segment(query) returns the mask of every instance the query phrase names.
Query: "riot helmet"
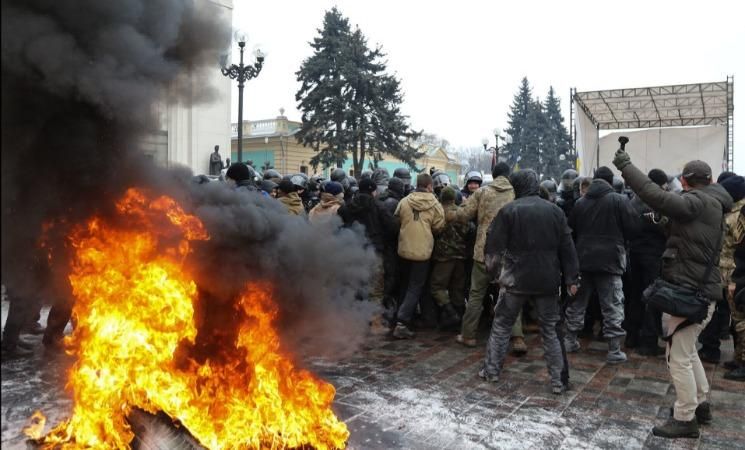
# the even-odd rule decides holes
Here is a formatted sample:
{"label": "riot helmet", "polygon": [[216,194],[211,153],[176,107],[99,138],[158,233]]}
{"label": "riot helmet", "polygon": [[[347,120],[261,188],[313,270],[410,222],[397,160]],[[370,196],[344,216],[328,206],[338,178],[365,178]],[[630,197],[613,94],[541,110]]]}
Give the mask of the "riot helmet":
{"label": "riot helmet", "polygon": [[614,176],[612,186],[616,193],[622,194],[624,190],[625,186],[625,184],[623,180],[619,177],[618,176]]}
{"label": "riot helmet", "polygon": [[563,191],[572,191],[573,187],[575,181],[579,176],[577,171],[573,169],[567,169],[562,173],[561,177],[561,181],[560,190]]}
{"label": "riot helmet", "polygon": [[476,182],[480,185],[482,184],[483,180],[483,178],[481,172],[476,170],[472,170],[468,172],[467,171],[465,178],[465,184],[467,184],[471,182]]}
{"label": "riot helmet", "polygon": [[299,190],[306,190],[308,186],[308,179],[307,175],[300,173],[291,175],[290,180],[295,187]]}
{"label": "riot helmet", "polygon": [[440,171],[436,171],[432,176],[433,182],[433,190],[439,190],[451,184],[449,176],[444,172]]}
{"label": "riot helmet", "polygon": [[276,182],[276,180],[281,180],[282,178],[281,174],[276,170],[274,169],[268,169],[263,172],[263,179],[266,180],[271,180]]}
{"label": "riot helmet", "polygon": [[363,170],[360,175],[360,179],[372,178],[373,172],[374,171],[368,170]]}
{"label": "riot helmet", "polygon": [[331,172],[330,176],[330,180],[332,181],[341,182],[346,178],[348,178],[346,172],[341,168],[336,168]]}
{"label": "riot helmet", "polygon": [[402,180],[405,186],[410,186],[411,184],[411,180],[412,180],[409,169],[404,167],[401,167],[394,170],[393,176]]}

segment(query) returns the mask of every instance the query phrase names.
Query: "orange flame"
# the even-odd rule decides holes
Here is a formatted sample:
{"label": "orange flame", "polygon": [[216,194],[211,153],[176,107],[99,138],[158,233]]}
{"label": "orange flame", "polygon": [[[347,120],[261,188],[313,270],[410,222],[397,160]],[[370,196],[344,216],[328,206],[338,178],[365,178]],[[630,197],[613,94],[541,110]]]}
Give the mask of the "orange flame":
{"label": "orange flame", "polygon": [[195,343],[197,335],[194,306],[198,290],[184,265],[192,241],[210,239],[199,219],[184,212],[174,200],[164,196],[152,200],[142,191],[130,189],[116,206],[127,227],[112,225],[99,218],[92,219],[73,234],[72,241],[76,250],[70,279],[75,299],[74,313],[78,324],[66,344],[78,358],[69,375],[68,387],[74,392],[73,415],[40,440],[45,448],[128,448],[134,434],[125,419],[132,408],[138,407],[150,412],[162,411],[187,428],[199,442],[210,449],[310,447],[325,449],[344,447],[349,434],[345,424],[337,419],[330,407],[335,394],[333,386],[315,378],[311,373],[297,368],[281,351],[279,337],[272,325],[279,311],[272,300],[272,287],[265,283],[249,283],[236,302],[234,314],[239,324],[230,349],[217,357],[199,362],[178,356]]}
{"label": "orange flame", "polygon": [[46,418],[41,411],[36,411],[29,420],[29,424],[23,429],[23,433],[31,439],[34,440],[39,440],[43,435],[44,428],[46,423]]}

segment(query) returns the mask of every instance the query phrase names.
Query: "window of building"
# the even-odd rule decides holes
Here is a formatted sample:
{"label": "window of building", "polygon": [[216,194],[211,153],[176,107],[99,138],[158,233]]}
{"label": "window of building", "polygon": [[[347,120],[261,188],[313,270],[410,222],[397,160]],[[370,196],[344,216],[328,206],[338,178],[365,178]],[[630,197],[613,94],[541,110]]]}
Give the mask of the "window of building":
{"label": "window of building", "polygon": [[304,174],[307,174],[308,170],[308,167],[304,165],[301,165],[300,168],[300,172]]}

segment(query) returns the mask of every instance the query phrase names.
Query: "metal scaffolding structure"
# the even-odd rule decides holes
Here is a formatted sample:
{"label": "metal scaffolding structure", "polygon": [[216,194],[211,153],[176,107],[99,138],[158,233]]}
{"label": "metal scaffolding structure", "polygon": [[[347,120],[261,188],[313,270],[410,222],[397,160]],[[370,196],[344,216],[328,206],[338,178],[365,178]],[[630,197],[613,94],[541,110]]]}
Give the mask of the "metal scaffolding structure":
{"label": "metal scaffolding structure", "polygon": [[[582,109],[598,130],[603,130],[653,128],[710,125],[726,126],[726,147],[723,151],[728,170],[733,167],[734,138],[733,134],[734,88],[734,76],[727,76],[727,81],[678,85],[579,92],[575,89],[570,89],[570,121],[573,120],[575,104]],[[570,128],[572,144],[576,141],[576,125],[572,121]]]}

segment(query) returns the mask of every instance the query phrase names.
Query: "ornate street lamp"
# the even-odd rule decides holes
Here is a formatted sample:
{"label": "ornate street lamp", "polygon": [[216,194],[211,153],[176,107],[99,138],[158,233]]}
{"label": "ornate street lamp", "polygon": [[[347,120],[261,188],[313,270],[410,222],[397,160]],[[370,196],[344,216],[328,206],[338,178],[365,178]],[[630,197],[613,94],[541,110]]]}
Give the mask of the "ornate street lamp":
{"label": "ornate street lamp", "polygon": [[245,82],[258,76],[262,68],[265,55],[258,48],[254,53],[256,62],[252,65],[244,65],[244,49],[247,41],[247,37],[244,32],[237,31],[234,35],[240,50],[240,61],[238,65],[234,64],[227,67],[223,64],[221,71],[223,75],[235,80],[238,80],[239,98],[238,104],[237,155],[238,162],[242,162],[243,114],[243,91]]}

